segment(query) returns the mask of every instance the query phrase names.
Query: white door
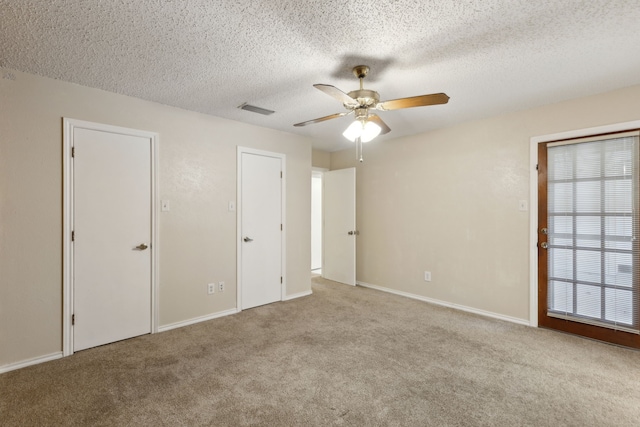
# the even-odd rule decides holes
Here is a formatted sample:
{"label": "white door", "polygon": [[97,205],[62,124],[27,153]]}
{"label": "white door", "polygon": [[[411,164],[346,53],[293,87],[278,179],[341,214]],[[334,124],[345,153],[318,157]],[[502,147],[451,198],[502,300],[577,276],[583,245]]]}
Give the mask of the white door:
{"label": "white door", "polygon": [[73,228],[74,232],[73,253],[73,349],[76,351],[144,334],[151,332],[151,213],[152,206],[151,161],[151,138],[75,127],[73,135]]}
{"label": "white door", "polygon": [[327,279],[355,286],[356,282],[356,237],[357,233],[355,220],[356,216],[355,184],[356,174],[355,168],[349,168],[323,173],[323,179],[324,191],[323,196],[324,218],[324,264],[322,270],[322,276]]}
{"label": "white door", "polygon": [[244,152],[240,152],[240,232],[241,258],[240,309],[246,309],[282,300],[282,229],[283,225],[282,204],[282,179],[283,161],[281,157]]}

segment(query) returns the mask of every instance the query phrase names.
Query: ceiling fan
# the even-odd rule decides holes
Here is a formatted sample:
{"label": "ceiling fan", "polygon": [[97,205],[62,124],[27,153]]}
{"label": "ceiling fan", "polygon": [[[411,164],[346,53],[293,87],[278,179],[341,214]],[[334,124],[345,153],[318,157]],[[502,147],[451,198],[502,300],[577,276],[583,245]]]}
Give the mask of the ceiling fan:
{"label": "ceiling fan", "polygon": [[348,140],[360,142],[367,142],[380,134],[387,134],[391,130],[379,116],[370,112],[370,110],[388,111],[423,106],[446,104],[450,98],[446,94],[440,93],[403,98],[386,101],[381,101],[378,92],[372,90],[364,89],[363,82],[369,71],[369,67],[365,65],[358,65],[353,68],[353,73],[360,81],[360,89],[346,93],[331,85],[321,84],[313,84],[314,87],[342,102],[344,107],[349,111],[334,114],[295,124],[296,127],[304,126],[348,115],[355,113],[355,120],[343,134]]}

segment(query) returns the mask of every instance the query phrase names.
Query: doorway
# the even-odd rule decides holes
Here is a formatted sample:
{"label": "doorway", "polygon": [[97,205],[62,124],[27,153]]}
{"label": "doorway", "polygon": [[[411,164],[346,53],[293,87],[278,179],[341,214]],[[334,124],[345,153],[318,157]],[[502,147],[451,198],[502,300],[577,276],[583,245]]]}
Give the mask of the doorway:
{"label": "doorway", "polygon": [[312,170],[311,191],[311,270],[313,274],[321,274],[323,261],[323,217],[322,213],[323,209],[323,183],[322,178],[324,170]]}
{"label": "doorway", "polygon": [[64,354],[69,355],[77,351],[156,331],[156,306],[157,231],[155,211],[156,175],[156,146],[157,134],[136,130],[69,119],[64,119],[64,213],[63,326]]}
{"label": "doorway", "polygon": [[238,308],[242,310],[283,300],[286,284],[284,271],[285,235],[285,155],[283,154],[238,147],[238,303]]}

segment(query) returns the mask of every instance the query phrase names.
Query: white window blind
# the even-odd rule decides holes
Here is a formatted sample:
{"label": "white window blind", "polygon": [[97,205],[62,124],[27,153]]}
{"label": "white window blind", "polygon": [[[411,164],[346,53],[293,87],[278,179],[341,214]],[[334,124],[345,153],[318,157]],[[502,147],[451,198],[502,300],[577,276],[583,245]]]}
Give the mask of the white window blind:
{"label": "white window blind", "polygon": [[550,144],[547,151],[548,252],[548,315],[635,333],[640,332],[638,269],[640,265],[638,236],[639,210],[638,132]]}

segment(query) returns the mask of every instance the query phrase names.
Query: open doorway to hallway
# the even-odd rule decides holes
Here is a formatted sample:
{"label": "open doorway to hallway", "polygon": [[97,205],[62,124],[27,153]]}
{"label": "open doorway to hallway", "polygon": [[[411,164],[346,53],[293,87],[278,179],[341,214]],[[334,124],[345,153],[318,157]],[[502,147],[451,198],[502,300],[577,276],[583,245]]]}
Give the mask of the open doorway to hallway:
{"label": "open doorway to hallway", "polygon": [[315,170],[312,172],[311,189],[311,269],[312,273],[320,275],[322,271],[323,236],[323,219],[322,214],[323,210],[322,199],[322,182],[323,170]]}

